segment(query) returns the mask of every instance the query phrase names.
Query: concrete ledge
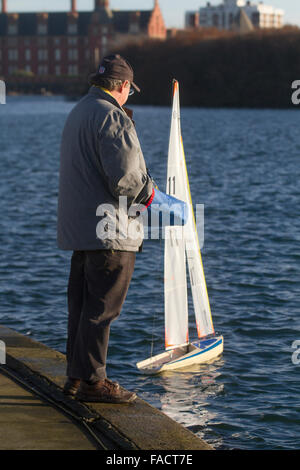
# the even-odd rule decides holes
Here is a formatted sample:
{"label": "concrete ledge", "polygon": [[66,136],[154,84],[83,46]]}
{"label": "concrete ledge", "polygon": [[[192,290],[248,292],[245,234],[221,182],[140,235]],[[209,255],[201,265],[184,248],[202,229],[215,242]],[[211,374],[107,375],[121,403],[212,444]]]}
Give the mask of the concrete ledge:
{"label": "concrete ledge", "polygon": [[80,420],[89,424],[95,432],[100,433],[104,448],[108,449],[147,450],[213,450],[213,448],[188,430],[140,398],[133,405],[89,404],[83,404],[74,399],[65,397],[62,392],[62,388],[65,381],[66,360],[64,355],[47,347],[46,346],[5,327],[0,326],[0,340],[5,341],[7,357],[6,365],[1,368],[11,370],[49,398],[67,409]]}
{"label": "concrete ledge", "polygon": [[98,448],[98,444],[84,429],[71,419],[46,401],[38,396],[30,390],[23,387],[17,382],[7,375],[6,371],[0,368],[0,425],[1,429],[0,450],[95,450]]}

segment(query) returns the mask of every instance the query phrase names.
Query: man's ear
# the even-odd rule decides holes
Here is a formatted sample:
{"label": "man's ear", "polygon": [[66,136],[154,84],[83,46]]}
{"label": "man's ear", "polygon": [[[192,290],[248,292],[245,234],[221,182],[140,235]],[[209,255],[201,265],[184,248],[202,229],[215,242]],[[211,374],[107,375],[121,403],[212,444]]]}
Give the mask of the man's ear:
{"label": "man's ear", "polygon": [[127,80],[123,82],[122,85],[121,91],[123,91],[126,87],[127,89],[129,85],[130,87],[129,81]]}
{"label": "man's ear", "polygon": [[116,90],[117,92],[121,94],[123,90],[123,82]]}

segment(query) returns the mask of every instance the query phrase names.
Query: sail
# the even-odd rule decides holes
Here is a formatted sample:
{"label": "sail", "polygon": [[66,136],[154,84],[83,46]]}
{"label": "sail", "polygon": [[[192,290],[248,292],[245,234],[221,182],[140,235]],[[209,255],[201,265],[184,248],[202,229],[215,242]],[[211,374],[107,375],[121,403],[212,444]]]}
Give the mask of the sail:
{"label": "sail", "polygon": [[184,239],[177,236],[176,231],[177,227],[165,227],[165,264],[164,269],[165,277],[164,281],[165,317],[165,345],[166,349],[173,349],[178,346],[188,344],[188,308],[187,291],[186,270],[185,243]]}
{"label": "sail", "polygon": [[[183,235],[183,227],[165,227],[165,268],[164,266],[165,278],[164,286],[165,292],[165,343],[166,349],[171,349],[177,346],[188,344],[188,308],[187,289],[186,268],[185,241]],[[177,144],[178,142],[177,135],[176,120],[172,119],[169,147],[166,194],[175,195],[178,199],[185,200],[185,193],[182,183],[177,186],[177,182],[182,182],[183,174],[183,168],[180,148]]]}
{"label": "sail", "polygon": [[[180,199],[186,202],[189,207],[189,216],[188,221],[183,229],[184,233],[184,243],[188,265],[197,329],[199,338],[214,334],[214,330],[206,284],[201,255],[196,224],[191,196],[181,133],[180,116],[179,85],[174,79],[173,90],[173,105],[169,148],[168,163],[167,188],[167,193]],[[165,313],[168,318],[172,314],[169,310],[170,301],[169,299],[166,308]],[[167,255],[171,249],[168,242],[165,245],[165,255]],[[186,270],[181,264],[180,272],[174,276],[182,277],[182,272]],[[177,318],[181,314],[185,317],[187,312],[177,312]],[[164,262],[168,265],[168,259]],[[175,317],[175,311],[171,312]],[[184,329],[183,336],[185,333],[185,325]]]}

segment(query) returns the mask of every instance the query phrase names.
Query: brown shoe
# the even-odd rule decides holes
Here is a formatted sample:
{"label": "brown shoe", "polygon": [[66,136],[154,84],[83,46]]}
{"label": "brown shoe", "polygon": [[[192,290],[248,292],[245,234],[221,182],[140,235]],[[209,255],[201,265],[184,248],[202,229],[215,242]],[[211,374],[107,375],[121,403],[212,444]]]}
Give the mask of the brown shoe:
{"label": "brown shoe", "polygon": [[76,396],[80,401],[91,402],[99,402],[120,404],[123,403],[131,403],[137,398],[136,394],[128,391],[121,388],[119,384],[108,379],[104,379],[99,381],[92,385],[88,385],[87,383],[82,381]]}
{"label": "brown shoe", "polygon": [[80,384],[80,379],[78,379],[68,378],[64,386],[63,391],[64,394],[74,396],[77,392],[79,388]]}

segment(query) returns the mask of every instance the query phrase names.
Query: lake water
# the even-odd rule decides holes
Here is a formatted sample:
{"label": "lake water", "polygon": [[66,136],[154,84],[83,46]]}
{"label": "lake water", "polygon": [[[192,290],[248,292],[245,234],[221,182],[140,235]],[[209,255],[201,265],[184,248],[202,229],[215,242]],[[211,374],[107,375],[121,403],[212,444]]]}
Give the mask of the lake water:
{"label": "lake water", "polygon": [[[299,293],[300,269],[300,113],[295,110],[236,110],[182,109],[182,129],[193,202],[205,205],[205,242],[202,255],[215,327],[225,338],[225,351],[221,359],[214,363],[189,370],[151,377],[140,374],[134,363],[150,356],[152,340],[155,354],[164,349],[163,306],[163,244],[159,241],[146,241],[143,253],[137,257],[136,269],[121,317],[112,327],[109,354],[108,376],[116,380],[219,449],[295,449],[300,447],[300,432],[299,365],[292,361],[292,342],[300,340]],[[6,105],[0,106],[1,177],[0,196],[1,205],[0,232],[0,323],[64,352],[65,348],[67,319],[66,293],[71,253],[58,251],[56,244],[56,215],[60,138],[65,119],[75,103],[67,102],[61,97],[9,97]],[[165,187],[170,116],[170,108],[135,107],[135,119],[145,158],[153,176],[161,187]],[[190,324],[190,339],[196,339],[196,330],[191,307]]]}

